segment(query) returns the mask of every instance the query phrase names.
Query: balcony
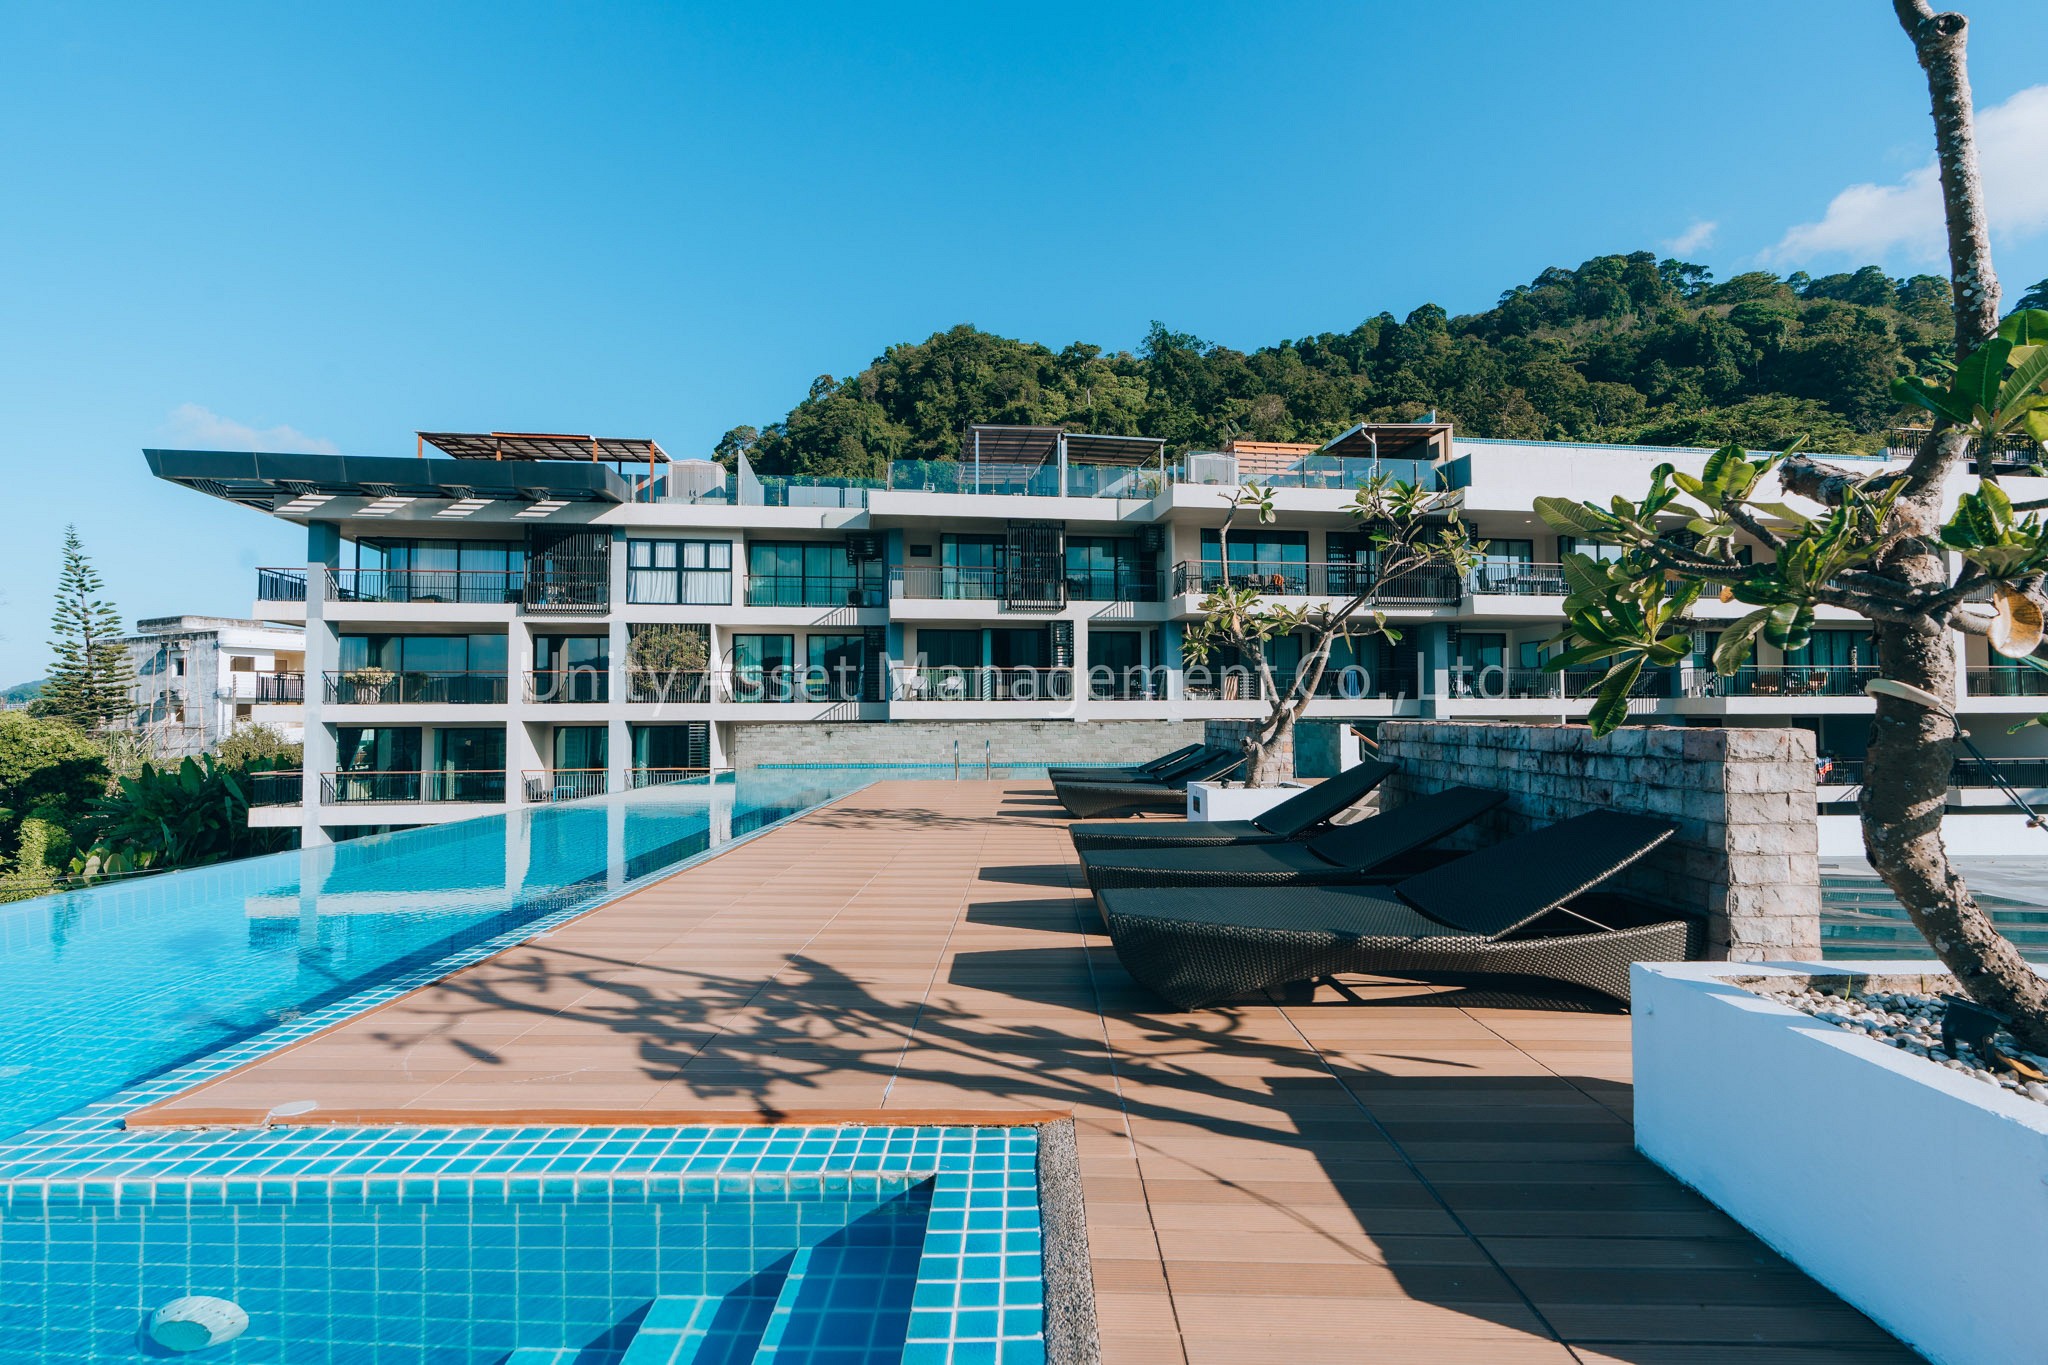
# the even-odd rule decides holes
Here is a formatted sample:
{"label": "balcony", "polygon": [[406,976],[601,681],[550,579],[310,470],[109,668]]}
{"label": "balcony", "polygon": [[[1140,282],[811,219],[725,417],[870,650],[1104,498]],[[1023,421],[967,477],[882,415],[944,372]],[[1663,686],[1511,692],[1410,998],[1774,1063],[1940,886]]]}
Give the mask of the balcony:
{"label": "balcony", "polygon": [[499,803],[506,798],[506,775],[503,770],[451,771],[351,771],[322,774],[322,804]]}
{"label": "balcony", "polygon": [[[1608,671],[1604,667],[1551,670],[1486,666],[1453,673],[1444,694],[1450,699],[1487,701],[1526,700],[1589,701]],[[1671,672],[1661,669],[1647,669],[1638,676],[1628,695],[1632,698],[1669,698],[1673,691]]]}
{"label": "balcony", "polygon": [[1075,692],[1072,668],[905,667],[896,669],[895,694],[898,700],[928,702],[1035,702],[1071,700]]}
{"label": "balcony", "polygon": [[304,674],[297,672],[275,672],[236,676],[254,678],[253,699],[263,704],[299,704],[304,702]]}
{"label": "balcony", "polygon": [[603,703],[609,700],[609,671],[593,668],[573,668],[564,670],[530,670],[526,675],[525,701],[535,704],[578,704]]}
{"label": "balcony", "polygon": [[524,571],[411,569],[393,570],[333,569],[327,572],[326,600],[353,603],[450,603],[496,605],[519,604],[524,598],[526,579]]}
{"label": "balcony", "polygon": [[607,769],[560,769],[528,770],[523,775],[525,798],[529,803],[551,803],[575,800],[606,794],[609,788]]}
{"label": "balcony", "polygon": [[647,768],[634,768],[629,774],[630,788],[636,790],[681,782],[706,776],[711,770],[707,768]]}
{"label": "balcony", "polygon": [[1967,669],[1965,678],[1966,694],[1975,697],[2020,697],[2025,698],[2048,697],[2048,674],[2027,665]]}
{"label": "balcony", "polygon": [[380,669],[359,669],[324,673],[325,702],[336,705],[502,705],[508,701],[508,679],[504,673],[468,672],[396,672]]}
{"label": "balcony", "polygon": [[[1254,589],[1266,595],[1349,599],[1372,587],[1373,573],[1369,566],[1353,563],[1313,563],[1232,559],[1227,578],[1219,563],[1183,561],[1174,566],[1173,595],[1210,594],[1227,585],[1242,589]],[[1461,599],[1461,586],[1455,568],[1446,564],[1422,564],[1379,584],[1371,599],[1384,604],[1423,605],[1454,605]]]}
{"label": "balcony", "polygon": [[716,700],[716,675],[708,670],[662,670],[632,669],[627,672],[627,700],[632,703],[671,704],[699,704]]}
{"label": "balcony", "polygon": [[307,598],[307,573],[306,569],[281,568],[258,568],[256,598],[260,601],[285,602],[305,602]]}
{"label": "balcony", "polygon": [[881,588],[868,585],[853,577],[819,577],[787,575],[750,575],[746,578],[745,601],[746,606],[816,608],[841,607],[877,607],[884,604]]}
{"label": "balcony", "polygon": [[249,804],[253,807],[268,807],[298,805],[303,801],[303,773],[299,771],[272,771],[251,772],[247,775]]}
{"label": "balcony", "polygon": [[[2048,758],[1995,758],[1986,762],[1959,756],[1954,762],[1950,783],[1951,788],[1996,788],[2007,786],[2024,791],[2048,790]],[[1823,757],[1817,765],[1817,784],[1825,786],[1860,786],[1865,779],[1865,760]]]}
{"label": "balcony", "polygon": [[743,704],[789,704],[856,703],[866,699],[863,670],[849,668],[838,674],[826,669],[796,668],[766,669],[747,667],[732,669],[714,677],[712,683],[716,693],[713,699]]}
{"label": "balcony", "polygon": [[1839,698],[1862,698],[1866,682],[1880,675],[1874,667],[1826,667],[1748,666],[1727,677],[1711,673],[1697,674],[1688,686],[1687,695],[1697,697],[1762,698],[1798,699],[1826,697]]}
{"label": "balcony", "polygon": [[1465,590],[1470,595],[1533,597],[1565,597],[1569,592],[1561,564],[1512,561],[1490,560],[1474,565],[1466,577]]}

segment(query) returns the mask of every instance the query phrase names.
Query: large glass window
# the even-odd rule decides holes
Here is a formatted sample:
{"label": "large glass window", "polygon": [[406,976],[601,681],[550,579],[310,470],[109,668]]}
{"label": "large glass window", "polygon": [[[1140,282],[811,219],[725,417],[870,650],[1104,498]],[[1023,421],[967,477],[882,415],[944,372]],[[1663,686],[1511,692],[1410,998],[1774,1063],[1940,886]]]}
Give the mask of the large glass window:
{"label": "large glass window", "polygon": [[1562,535],[1558,537],[1559,559],[1575,553],[1586,556],[1598,562],[1617,562],[1626,554],[1626,546],[1608,544]]}
{"label": "large glass window", "polygon": [[1131,698],[1149,695],[1148,681],[1143,670],[1143,634],[1137,631],[1091,631],[1087,634],[1089,677],[1092,694],[1099,698]]}
{"label": "large glass window", "polygon": [[868,605],[875,599],[869,562],[849,563],[844,542],[785,542],[755,541],[748,543],[747,605],[786,606]]}
{"label": "large glass window", "polygon": [[941,596],[949,599],[992,600],[1000,596],[1003,589],[1002,576],[1006,561],[1007,541],[1003,536],[949,534],[942,536],[941,559]]}
{"label": "large glass window", "polygon": [[989,631],[990,663],[998,669],[1043,669],[1051,666],[1052,656],[1050,633],[1046,628],[994,628]]}
{"label": "large glass window", "polygon": [[506,699],[506,637],[501,634],[438,635],[379,634],[344,634],[338,638],[337,671],[328,678],[329,698],[338,703],[413,703],[502,704]]}
{"label": "large glass window", "polygon": [[534,640],[534,671],[532,695],[534,701],[591,702],[607,700],[609,673],[609,636],[536,636]]}
{"label": "large glass window", "polygon": [[1066,545],[1066,569],[1069,597],[1078,600],[1103,601],[1156,601],[1157,584],[1151,556],[1140,551],[1135,537],[1070,537]]}
{"label": "large glass window", "polygon": [[496,801],[504,799],[506,746],[504,730],[497,728],[436,729],[434,737],[429,799],[452,801]]}
{"label": "large glass window", "polygon": [[414,772],[420,769],[422,729],[415,727],[360,727],[336,726],[337,769],[345,771],[388,772]]}
{"label": "large glass window", "polygon": [[521,593],[526,549],[518,542],[441,539],[367,539],[356,542],[356,570],[341,573],[337,585],[344,600],[497,603],[517,601]]}
{"label": "large glass window", "polygon": [[732,600],[731,586],[732,546],[730,541],[629,539],[627,599],[630,603],[704,605],[729,605]]}
{"label": "large glass window", "polygon": [[809,700],[858,701],[863,694],[865,637],[859,634],[812,634],[807,637],[807,672],[806,685]]}
{"label": "large glass window", "polygon": [[608,761],[608,727],[601,725],[559,726],[554,730],[552,750],[553,766],[556,770],[585,771],[606,769]]}
{"label": "large glass window", "polygon": [[1459,636],[1452,691],[1457,695],[1503,696],[1506,680],[1507,638],[1505,634],[1487,633],[1464,633]]}
{"label": "large glass window", "polygon": [[[1229,538],[1229,580],[1234,584],[1275,592],[1301,594],[1308,592],[1308,538],[1305,532],[1255,530],[1234,532]],[[1202,548],[1204,588],[1212,588],[1224,580],[1222,545],[1217,529],[1202,531]]]}
{"label": "large glass window", "polygon": [[915,647],[926,668],[977,668],[983,665],[983,632],[978,629],[918,628]]}
{"label": "large glass window", "polygon": [[736,701],[786,701],[792,699],[790,675],[796,664],[794,635],[743,633],[731,636],[732,692]]}

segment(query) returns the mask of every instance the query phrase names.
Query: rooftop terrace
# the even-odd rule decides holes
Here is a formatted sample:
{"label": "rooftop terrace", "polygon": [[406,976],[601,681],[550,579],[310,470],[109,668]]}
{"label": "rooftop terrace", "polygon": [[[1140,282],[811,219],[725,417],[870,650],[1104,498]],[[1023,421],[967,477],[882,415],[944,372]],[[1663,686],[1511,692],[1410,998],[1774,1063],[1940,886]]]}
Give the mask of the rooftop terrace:
{"label": "rooftop terrace", "polygon": [[1628,1019],[1591,1003],[1352,979],[1307,1004],[1168,1013],[1129,981],[1093,919],[1057,806],[1034,784],[887,782],[858,793],[487,961],[131,1117],[134,1124],[251,1123],[292,1099],[319,1104],[302,1122],[1000,1121],[1071,1115],[1077,1120],[1102,1341],[1110,1365],[1312,1365],[1313,1361],[1837,1365],[1916,1358],[1632,1149]]}

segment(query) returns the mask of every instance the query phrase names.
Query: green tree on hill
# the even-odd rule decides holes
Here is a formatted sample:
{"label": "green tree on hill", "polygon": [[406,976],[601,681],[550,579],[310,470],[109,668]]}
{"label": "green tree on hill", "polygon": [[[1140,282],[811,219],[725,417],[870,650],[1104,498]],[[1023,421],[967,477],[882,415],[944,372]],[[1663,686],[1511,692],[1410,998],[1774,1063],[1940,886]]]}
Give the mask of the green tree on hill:
{"label": "green tree on hill", "polygon": [[104,586],[84,552],[74,525],[66,529],[50,645],[55,661],[39,700],[39,711],[90,731],[127,712],[131,706],[132,669],[126,652],[119,642],[123,634],[119,611],[100,596]]}
{"label": "green tree on hill", "polygon": [[850,378],[820,377],[782,420],[759,429],[736,426],[719,447],[722,456],[744,446],[761,473],[879,476],[890,459],[958,459],[962,431],[972,421],[1043,424],[1164,437],[1174,453],[1231,439],[1321,441],[1362,420],[1412,420],[1433,409],[1472,436],[1637,443],[1778,445],[1806,433],[1817,448],[1846,452],[1880,449],[1899,413],[1889,385],[1952,355],[1951,287],[1940,276],[1890,277],[1877,267],[1819,277],[1748,271],[1716,284],[1706,267],[1638,251],[1545,270],[1482,313],[1454,317],[1428,303],[1399,319],[1384,312],[1354,326],[1241,352],[1155,322],[1135,350],[1112,352],[1079,342],[1060,350],[998,336],[962,324],[918,342],[894,345]]}

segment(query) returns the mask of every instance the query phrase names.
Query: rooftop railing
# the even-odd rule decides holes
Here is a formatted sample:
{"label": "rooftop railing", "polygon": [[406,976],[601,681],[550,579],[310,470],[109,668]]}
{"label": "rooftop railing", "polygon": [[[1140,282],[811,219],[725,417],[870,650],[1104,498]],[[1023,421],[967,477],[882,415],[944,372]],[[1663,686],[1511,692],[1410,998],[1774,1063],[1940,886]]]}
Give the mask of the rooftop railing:
{"label": "rooftop railing", "polygon": [[324,699],[331,705],[502,705],[508,701],[508,678],[504,672],[457,671],[404,671],[357,669],[324,673]]}

